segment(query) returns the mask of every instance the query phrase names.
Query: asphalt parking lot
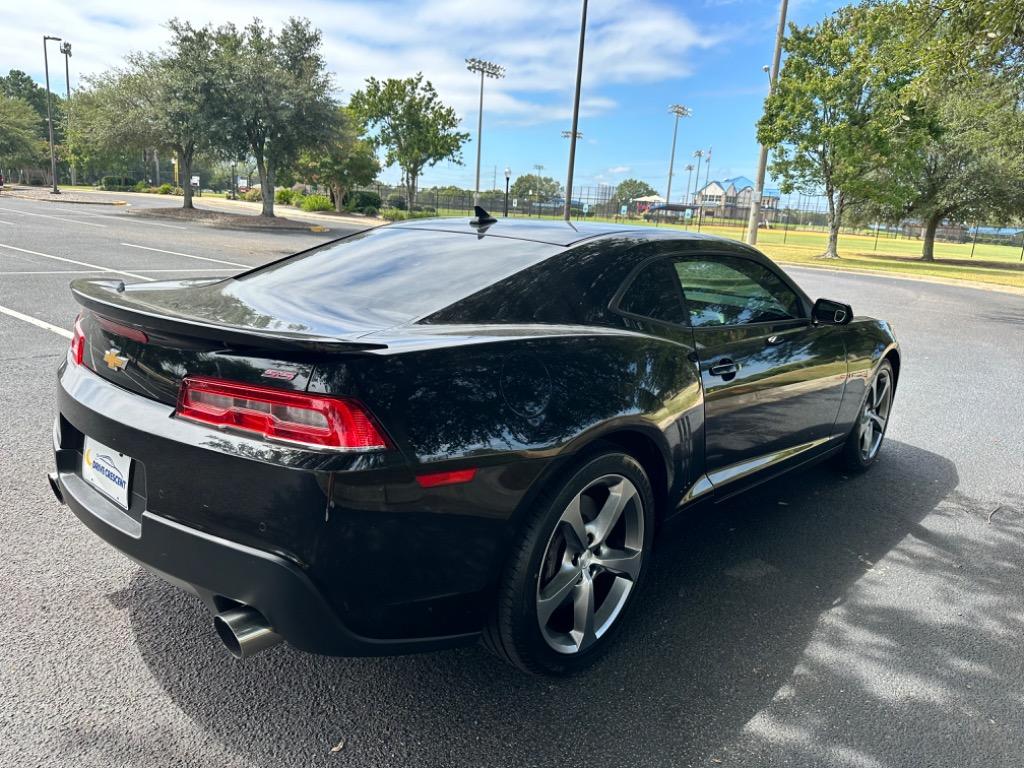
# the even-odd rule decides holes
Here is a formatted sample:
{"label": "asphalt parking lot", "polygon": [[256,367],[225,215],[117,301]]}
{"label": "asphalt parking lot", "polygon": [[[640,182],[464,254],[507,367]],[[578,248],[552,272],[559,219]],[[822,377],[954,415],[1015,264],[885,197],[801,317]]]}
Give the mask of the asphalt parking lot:
{"label": "asphalt parking lot", "polygon": [[927,283],[805,269],[790,270],[808,292],[850,302],[858,313],[891,319],[904,350],[903,370],[882,462],[856,479],[820,466],[684,519],[664,532],[645,593],[609,655],[588,674],[560,681],[524,677],[476,648],[390,659],[332,659],[305,655],[282,646],[242,663],[225,654],[200,603],[160,581],[103,544],[54,501],[44,478],[50,467],[55,375],[76,310],[66,284],[75,277],[104,276],[135,280],[233,273],[340,234],[249,233],[133,218],[122,209],[2,199],[0,205],[0,490],[4,555],[0,562],[0,766],[196,766],[281,768],[295,766],[939,766],[1019,767],[1024,761],[1024,296]]}

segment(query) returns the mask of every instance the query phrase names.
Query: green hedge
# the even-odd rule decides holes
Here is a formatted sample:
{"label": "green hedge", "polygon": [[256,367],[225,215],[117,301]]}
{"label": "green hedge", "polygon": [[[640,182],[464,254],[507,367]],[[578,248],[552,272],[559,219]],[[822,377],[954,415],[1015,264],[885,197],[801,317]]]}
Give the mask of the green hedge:
{"label": "green hedge", "polygon": [[301,209],[308,212],[319,211],[324,211],[333,210],[334,207],[328,197],[321,195],[311,195],[305,197],[301,204]]}

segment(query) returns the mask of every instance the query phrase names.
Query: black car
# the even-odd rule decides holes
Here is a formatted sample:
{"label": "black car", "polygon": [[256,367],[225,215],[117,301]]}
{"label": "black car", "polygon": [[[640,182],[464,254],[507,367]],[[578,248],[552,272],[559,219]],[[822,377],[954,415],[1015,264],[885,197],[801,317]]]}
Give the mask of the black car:
{"label": "black car", "polygon": [[134,560],[203,598],[225,645],[240,658],[284,639],[303,651],[335,655],[380,655],[442,648],[481,639],[498,655],[528,671],[558,674],[581,668],[601,652],[640,588],[661,523],[694,503],[720,500],[795,467],[833,455],[852,471],[869,468],[879,454],[900,370],[900,352],[887,323],[853,316],[848,305],[820,299],[813,303],[775,264],[750,247],[729,240],[653,228],[535,221],[445,219],[404,222],[348,236],[233,277],[126,285],[118,280],[76,280],[72,293],[83,307],[59,381],[59,412],[54,433],[57,472],[50,477],[55,494],[94,532]]}

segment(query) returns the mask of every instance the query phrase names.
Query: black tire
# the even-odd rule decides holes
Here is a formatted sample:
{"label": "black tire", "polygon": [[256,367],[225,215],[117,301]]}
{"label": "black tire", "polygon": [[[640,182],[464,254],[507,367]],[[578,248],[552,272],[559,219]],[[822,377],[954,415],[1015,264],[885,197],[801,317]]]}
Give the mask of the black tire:
{"label": "black tire", "polygon": [[[891,414],[891,407],[896,383],[892,367],[888,360],[884,360],[872,378],[862,401],[858,407],[857,416],[841,452],[838,456],[838,465],[841,470],[856,474],[865,472],[878,461]],[[877,383],[883,378],[887,379],[889,388],[886,414],[877,448],[869,454],[864,454],[861,428],[865,407],[871,397]]]}
{"label": "black tire", "polygon": [[[627,454],[608,448],[591,455],[539,496],[534,510],[527,520],[510,556],[498,590],[498,599],[483,633],[483,644],[499,657],[521,670],[535,674],[559,676],[574,673],[594,663],[605,651],[635,600],[647,570],[654,530],[654,498],[649,479],[640,463]],[[615,526],[631,525],[631,544],[621,548],[640,553],[639,570],[618,609],[611,611],[610,623],[590,645],[574,652],[558,652],[547,640],[548,624],[542,634],[538,610],[540,595],[538,581],[552,563],[552,553],[548,548],[557,527],[568,525],[561,519],[571,502],[584,491],[589,494],[616,475],[631,482],[637,494],[626,506]],[[597,586],[599,578],[617,583],[618,576],[596,564],[592,584]],[[567,547],[563,546],[561,556],[553,563],[558,576],[565,574]],[[606,537],[609,543],[613,536],[623,536],[625,528],[617,528]],[[595,554],[612,551],[596,544]],[[588,519],[583,512],[584,523],[595,524],[598,518]],[[565,604],[572,610],[576,604],[574,597]],[[637,528],[637,520],[642,520],[642,533]],[[610,488],[628,487],[623,483]],[[636,509],[637,500],[643,507]],[[610,590],[604,599],[612,597]]]}

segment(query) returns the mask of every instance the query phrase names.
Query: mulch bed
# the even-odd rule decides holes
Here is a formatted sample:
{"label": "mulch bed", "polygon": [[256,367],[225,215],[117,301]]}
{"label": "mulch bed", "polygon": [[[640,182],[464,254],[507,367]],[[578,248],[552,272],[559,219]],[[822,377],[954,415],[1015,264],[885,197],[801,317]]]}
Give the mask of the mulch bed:
{"label": "mulch bed", "polygon": [[321,232],[329,231],[328,228],[279,217],[270,218],[257,215],[218,212],[202,209],[164,208],[131,209],[130,215],[141,217],[190,221],[208,226],[225,229],[248,230],[310,231]]}

